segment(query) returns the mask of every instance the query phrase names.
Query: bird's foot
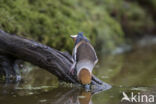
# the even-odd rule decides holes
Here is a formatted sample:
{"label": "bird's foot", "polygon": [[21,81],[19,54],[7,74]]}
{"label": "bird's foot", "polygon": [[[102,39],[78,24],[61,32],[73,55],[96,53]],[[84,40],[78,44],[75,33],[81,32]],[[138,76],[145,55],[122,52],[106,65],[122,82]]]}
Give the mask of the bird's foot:
{"label": "bird's foot", "polygon": [[91,89],[91,85],[90,84],[86,84],[85,86],[84,84],[85,91],[89,92]]}

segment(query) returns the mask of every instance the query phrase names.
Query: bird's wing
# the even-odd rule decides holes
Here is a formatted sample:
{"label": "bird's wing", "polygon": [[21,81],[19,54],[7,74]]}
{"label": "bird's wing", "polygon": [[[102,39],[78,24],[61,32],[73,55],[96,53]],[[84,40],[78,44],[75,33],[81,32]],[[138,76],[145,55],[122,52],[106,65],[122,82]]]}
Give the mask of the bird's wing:
{"label": "bird's wing", "polygon": [[74,61],[78,60],[77,59],[76,55],[77,57],[77,51],[78,47],[82,44],[82,41],[77,44],[75,46],[73,50],[72,56],[73,56]]}
{"label": "bird's wing", "polygon": [[73,50],[73,54],[72,54],[74,61],[86,60],[90,61],[94,63],[94,66],[98,61],[98,59],[95,51],[92,45],[88,42],[84,41],[81,41],[77,44],[76,44]]}
{"label": "bird's wing", "polygon": [[81,41],[80,44],[76,45],[75,49],[76,47],[76,61],[85,60],[87,60],[91,62],[95,65],[96,64],[98,59],[97,58],[96,53],[94,49],[90,43],[85,41]]}
{"label": "bird's wing", "polygon": [[94,53],[95,57],[94,65],[97,64],[98,60],[98,58],[96,54],[95,50],[91,44],[89,43],[87,43],[91,48]]}

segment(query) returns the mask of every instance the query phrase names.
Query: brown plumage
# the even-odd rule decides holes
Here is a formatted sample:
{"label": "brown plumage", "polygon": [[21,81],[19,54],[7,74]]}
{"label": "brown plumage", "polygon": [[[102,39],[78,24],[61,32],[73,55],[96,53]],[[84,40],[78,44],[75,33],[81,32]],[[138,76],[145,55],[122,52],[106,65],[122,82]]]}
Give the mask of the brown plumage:
{"label": "brown plumage", "polygon": [[76,67],[77,71],[77,75],[79,80],[82,84],[90,84],[92,75],[92,70],[95,64],[96,64],[97,58],[94,50],[90,44],[90,43],[83,41],[82,41],[77,45],[78,49],[77,47],[76,57],[76,61],[77,63]]}
{"label": "brown plumage", "polygon": [[74,63],[71,69],[75,69],[77,73],[78,80],[83,84],[86,85],[86,84],[90,84],[91,82],[92,75],[92,71],[94,67],[98,60],[97,55],[96,57],[96,53],[93,47],[90,43],[88,39],[84,36],[83,35],[82,33],[79,33],[78,36],[73,36],[72,38],[77,41],[75,41],[75,46],[73,50],[73,56],[72,54],[74,62]]}

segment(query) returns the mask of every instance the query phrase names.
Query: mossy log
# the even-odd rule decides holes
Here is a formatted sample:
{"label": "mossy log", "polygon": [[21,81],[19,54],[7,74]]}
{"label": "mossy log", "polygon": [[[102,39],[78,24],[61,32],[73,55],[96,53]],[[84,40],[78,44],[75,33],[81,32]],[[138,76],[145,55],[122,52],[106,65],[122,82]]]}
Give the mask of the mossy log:
{"label": "mossy log", "polygon": [[[12,56],[16,58],[21,59],[25,61],[27,61],[44,69],[53,74],[57,76],[59,80],[67,82],[76,84],[80,84],[76,77],[76,75],[72,75],[69,71],[72,64],[72,59],[71,55],[66,52],[61,52],[55,49],[49,47],[40,43],[20,37],[15,35],[11,35],[1,30],[0,31],[0,54],[3,55],[3,54]],[[93,75],[92,79],[91,84],[96,86],[97,90],[104,90],[110,88],[110,86],[97,78]]]}

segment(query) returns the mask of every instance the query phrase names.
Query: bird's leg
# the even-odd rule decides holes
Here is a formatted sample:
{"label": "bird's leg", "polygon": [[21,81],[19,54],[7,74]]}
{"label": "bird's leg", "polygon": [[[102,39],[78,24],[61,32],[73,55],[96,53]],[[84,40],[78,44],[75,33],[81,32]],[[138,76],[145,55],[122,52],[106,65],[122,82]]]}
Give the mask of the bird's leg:
{"label": "bird's leg", "polygon": [[74,74],[74,70],[76,63],[77,62],[74,62],[70,69],[70,73],[73,75]]}
{"label": "bird's leg", "polygon": [[87,90],[87,92],[91,90],[91,85],[90,84],[85,84],[84,86],[86,92]]}

